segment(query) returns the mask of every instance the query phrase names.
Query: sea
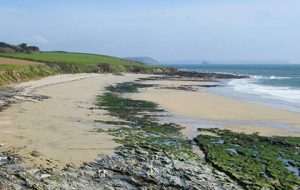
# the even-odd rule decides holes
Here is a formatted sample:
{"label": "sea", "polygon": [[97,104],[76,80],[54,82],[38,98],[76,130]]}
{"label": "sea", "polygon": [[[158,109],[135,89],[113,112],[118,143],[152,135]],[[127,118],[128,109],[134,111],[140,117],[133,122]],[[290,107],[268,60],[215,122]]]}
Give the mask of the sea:
{"label": "sea", "polygon": [[184,64],[180,65],[172,65],[180,70],[204,72],[227,73],[239,75],[246,75],[250,78],[226,80],[221,81],[224,85],[221,87],[208,89],[211,92],[236,98],[249,102],[262,104],[286,110],[291,111],[300,112],[300,64],[198,64],[188,65]]}

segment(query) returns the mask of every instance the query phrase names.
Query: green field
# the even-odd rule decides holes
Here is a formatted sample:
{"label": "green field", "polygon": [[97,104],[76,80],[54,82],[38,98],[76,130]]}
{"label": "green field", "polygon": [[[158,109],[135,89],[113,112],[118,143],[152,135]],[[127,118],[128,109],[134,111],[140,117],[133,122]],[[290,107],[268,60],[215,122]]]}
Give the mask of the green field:
{"label": "green field", "polygon": [[2,56],[27,60],[44,62],[55,63],[60,63],[81,64],[103,64],[105,63],[117,65],[133,65],[131,64],[140,65],[135,62],[129,61],[122,59],[114,57],[92,54],[77,53],[55,52],[38,52],[34,53],[9,53],[1,54]]}
{"label": "green field", "polygon": [[48,64],[48,66],[57,68],[57,67],[67,73],[86,72],[141,72],[145,73],[168,70],[167,68],[150,66],[148,65],[141,64],[137,62],[127,60],[115,57],[108,56],[102,55],[90,54],[78,53],[56,52],[38,52],[34,53],[8,53],[0,54],[0,56],[19,59],[34,61],[42,62]]}
{"label": "green field", "polygon": [[[34,78],[52,75],[56,74],[73,73],[109,73],[124,72],[143,73],[166,72],[172,71],[172,69],[163,67],[158,67],[146,65],[140,63],[119,58],[110,56],[90,54],[78,53],[56,52],[36,52],[34,53],[4,53],[0,54],[0,57],[13,58],[9,64],[5,63],[1,63],[1,58],[0,61],[0,85],[27,80]],[[28,63],[24,64],[18,60],[34,61],[29,64]]]}

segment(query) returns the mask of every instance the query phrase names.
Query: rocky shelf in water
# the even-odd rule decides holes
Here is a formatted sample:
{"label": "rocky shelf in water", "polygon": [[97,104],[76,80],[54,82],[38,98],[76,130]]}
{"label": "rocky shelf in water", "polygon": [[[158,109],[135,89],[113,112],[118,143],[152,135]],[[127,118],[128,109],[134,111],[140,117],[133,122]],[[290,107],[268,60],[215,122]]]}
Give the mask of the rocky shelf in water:
{"label": "rocky shelf in water", "polygon": [[238,79],[249,78],[249,76],[241,75],[230,74],[222,73],[207,73],[203,72],[187,71],[178,71],[174,72],[166,73],[167,76],[175,76],[191,78],[195,78],[210,79]]}

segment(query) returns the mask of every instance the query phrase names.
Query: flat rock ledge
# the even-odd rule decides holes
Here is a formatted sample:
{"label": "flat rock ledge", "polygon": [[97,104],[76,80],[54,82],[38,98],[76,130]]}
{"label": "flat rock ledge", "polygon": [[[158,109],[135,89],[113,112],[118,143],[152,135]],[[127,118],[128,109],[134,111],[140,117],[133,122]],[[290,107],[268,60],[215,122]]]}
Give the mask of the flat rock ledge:
{"label": "flat rock ledge", "polygon": [[99,155],[95,162],[89,163],[84,163],[81,167],[77,168],[70,164],[60,171],[53,171],[52,169],[38,168],[25,169],[20,166],[20,159],[9,157],[2,157],[0,171],[0,189],[69,189],[121,189],[131,190],[140,189],[197,189],[202,190],[231,189],[241,189],[238,185],[225,175],[213,169],[206,164],[201,164],[198,162],[192,162],[182,161],[166,157],[164,153],[154,149],[149,149],[133,146],[121,146],[116,151],[115,155],[111,157],[104,155]]}

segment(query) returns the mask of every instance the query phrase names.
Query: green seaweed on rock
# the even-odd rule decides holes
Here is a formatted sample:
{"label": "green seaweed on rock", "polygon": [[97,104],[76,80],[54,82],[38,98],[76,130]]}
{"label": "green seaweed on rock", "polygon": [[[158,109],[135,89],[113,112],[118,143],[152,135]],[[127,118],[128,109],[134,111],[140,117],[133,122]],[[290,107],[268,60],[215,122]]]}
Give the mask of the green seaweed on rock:
{"label": "green seaweed on rock", "polygon": [[[147,85],[136,83],[121,83],[114,86],[109,86],[106,88],[107,92],[99,96],[97,105],[101,108],[107,110],[110,115],[117,117],[123,121],[121,122],[127,123],[132,128],[123,128],[111,129],[107,131],[110,134],[117,137],[116,142],[126,145],[133,145],[151,149],[154,148],[165,153],[169,157],[175,158],[181,160],[195,160],[200,161],[200,158],[196,154],[192,152],[191,143],[182,137],[180,130],[183,128],[178,125],[173,123],[162,123],[158,122],[157,113],[164,111],[159,108],[157,104],[148,101],[134,100],[123,97],[123,93],[137,93],[139,88],[151,87],[153,85]],[[112,123],[109,120],[108,123]]]}
{"label": "green seaweed on rock", "polygon": [[296,137],[264,137],[257,134],[251,134],[235,133],[227,130],[211,129],[200,129],[198,130],[212,133],[214,135],[199,135],[195,140],[200,147],[200,148],[204,150],[207,160],[213,164],[217,168],[223,171],[236,179],[248,189],[299,189],[300,185],[299,171],[300,165],[300,150],[299,148],[300,138]]}
{"label": "green seaweed on rock", "polygon": [[115,85],[111,85],[107,87],[106,86],[106,90],[110,91],[110,92],[127,93],[131,93],[138,92],[139,87],[140,88],[145,88],[152,87],[155,85],[149,84],[145,84],[130,82],[126,82],[122,83],[119,83]]}
{"label": "green seaweed on rock", "polygon": [[96,123],[102,123],[110,125],[129,125],[130,123],[122,121],[112,121],[98,120],[93,121]]}
{"label": "green seaweed on rock", "polygon": [[[299,174],[300,162],[300,151],[299,146],[300,142],[300,138],[294,137],[263,137],[256,134],[249,135],[241,133],[235,133],[228,130],[208,129],[198,129],[201,131],[210,132],[199,136],[194,140],[204,152],[207,160],[217,169],[224,172],[238,181],[241,185],[247,189],[298,189],[300,186]],[[98,107],[108,111],[110,115],[114,116],[120,119],[117,123],[121,122],[128,124],[129,128],[126,127],[108,130],[106,132],[116,137],[116,141],[126,146],[137,146],[146,149],[154,149],[162,152],[170,158],[187,161],[192,160],[201,162],[199,156],[192,152],[192,143],[185,139],[179,131],[183,128],[173,123],[159,123],[157,112],[163,112],[164,110],[160,109],[157,104],[148,101],[134,100],[124,97],[122,93],[134,93],[138,92],[139,88],[147,88],[143,84],[131,83],[122,83],[115,86],[110,86],[106,88],[107,92],[98,97]],[[114,122],[106,121],[104,122],[113,124]]]}

